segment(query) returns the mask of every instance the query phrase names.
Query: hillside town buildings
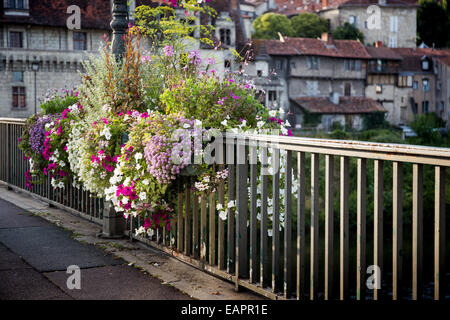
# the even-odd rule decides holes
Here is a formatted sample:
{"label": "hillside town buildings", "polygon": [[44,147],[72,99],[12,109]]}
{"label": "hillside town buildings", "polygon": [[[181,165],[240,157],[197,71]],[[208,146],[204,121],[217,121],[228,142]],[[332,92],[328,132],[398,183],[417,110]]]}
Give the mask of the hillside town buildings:
{"label": "hillside town buildings", "polygon": [[[210,24],[215,27],[212,39],[219,51],[198,41],[192,43],[192,48],[200,51],[202,56],[215,58],[218,72],[242,70],[255,81],[256,86],[265,90],[264,104],[272,109],[277,109],[297,127],[312,119],[319,128],[329,130],[334,122],[360,129],[364,114],[383,111],[387,120],[394,125],[408,124],[418,114],[434,112],[447,122],[450,116],[450,51],[416,47],[416,22],[417,2],[413,0],[218,0],[210,2],[219,14],[213,18],[199,17],[202,24]],[[49,89],[65,87],[71,89],[80,83],[80,74],[83,70],[82,63],[89,54],[95,54],[110,34],[111,1],[54,0],[50,1],[2,0],[0,6],[0,117],[27,117],[40,109],[38,99]],[[331,31],[347,22],[360,29],[365,37],[365,43],[349,40],[334,40],[330,34],[323,34],[320,39],[291,38],[282,35],[278,40],[251,40],[253,20],[267,12],[276,12],[290,17],[305,12],[311,12],[329,20]],[[70,16],[66,8],[73,3],[81,8],[81,29],[68,28],[67,21]],[[129,15],[133,21],[135,7],[144,4],[155,6],[163,4],[162,0],[138,0],[130,2]],[[233,54],[233,50],[252,57],[245,66]],[[200,33],[196,30],[193,38],[200,39]],[[373,13],[380,14],[379,18],[373,19]]]}

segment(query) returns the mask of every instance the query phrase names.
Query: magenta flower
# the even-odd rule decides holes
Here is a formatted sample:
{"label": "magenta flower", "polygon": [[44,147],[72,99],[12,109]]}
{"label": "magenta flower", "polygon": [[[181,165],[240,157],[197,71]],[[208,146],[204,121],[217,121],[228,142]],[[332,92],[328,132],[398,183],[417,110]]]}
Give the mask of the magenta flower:
{"label": "magenta flower", "polygon": [[172,46],[168,45],[167,44],[164,48],[164,52],[165,56],[170,57],[172,57],[174,54],[174,50]]}

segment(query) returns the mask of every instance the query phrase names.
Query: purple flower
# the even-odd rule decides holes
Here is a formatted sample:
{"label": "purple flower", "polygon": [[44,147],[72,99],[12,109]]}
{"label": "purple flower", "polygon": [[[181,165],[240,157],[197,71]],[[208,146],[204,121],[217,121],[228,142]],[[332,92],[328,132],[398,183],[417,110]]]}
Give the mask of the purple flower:
{"label": "purple flower", "polygon": [[164,48],[164,52],[165,56],[170,57],[172,57],[174,54],[174,48],[172,46],[168,45],[167,44]]}

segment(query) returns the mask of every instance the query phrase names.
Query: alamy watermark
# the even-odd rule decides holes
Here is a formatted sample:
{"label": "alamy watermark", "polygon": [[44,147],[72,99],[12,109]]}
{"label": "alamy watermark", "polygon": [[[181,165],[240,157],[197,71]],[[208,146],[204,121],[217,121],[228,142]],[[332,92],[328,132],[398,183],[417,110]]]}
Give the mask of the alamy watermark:
{"label": "alamy watermark", "polygon": [[67,267],[67,269],[66,273],[71,275],[67,278],[66,285],[69,290],[71,290],[75,289],[80,290],[81,288],[81,271],[79,266],[75,265],[71,265]]}

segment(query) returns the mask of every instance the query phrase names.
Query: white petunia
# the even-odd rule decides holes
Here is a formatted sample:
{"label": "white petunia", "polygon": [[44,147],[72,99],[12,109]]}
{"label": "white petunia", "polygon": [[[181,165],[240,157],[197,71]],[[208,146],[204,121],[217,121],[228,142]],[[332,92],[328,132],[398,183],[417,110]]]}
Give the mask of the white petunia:
{"label": "white petunia", "polygon": [[141,192],[140,194],[139,192],[139,198],[142,202],[143,201],[147,199],[147,194],[145,192]]}
{"label": "white petunia", "polygon": [[270,118],[271,117],[275,117],[277,115],[277,111],[275,110],[270,110],[269,113]]}

